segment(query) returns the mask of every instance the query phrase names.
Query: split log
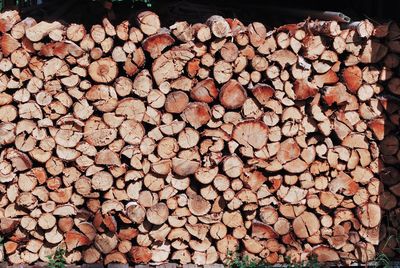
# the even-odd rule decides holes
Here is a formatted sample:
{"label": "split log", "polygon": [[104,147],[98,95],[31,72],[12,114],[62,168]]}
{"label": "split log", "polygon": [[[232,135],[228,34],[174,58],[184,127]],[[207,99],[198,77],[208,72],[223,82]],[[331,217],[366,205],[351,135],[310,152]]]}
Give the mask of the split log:
{"label": "split log", "polygon": [[33,42],[37,42],[41,40],[46,36],[52,31],[61,29],[63,27],[62,24],[56,21],[51,23],[46,22],[42,21],[35,25],[26,29],[25,34],[28,39]]}
{"label": "split log", "polygon": [[19,13],[16,11],[14,11],[10,10],[0,14],[0,31],[3,33],[5,33],[11,30],[14,25],[21,20]]}
{"label": "split log", "polygon": [[220,84],[222,84],[226,82],[232,77],[233,73],[232,65],[229,63],[223,60],[216,62],[214,66],[213,73],[215,80]]}
{"label": "split log", "polygon": [[172,31],[173,35],[177,37],[177,39],[181,41],[182,42],[188,42],[192,40],[193,38],[193,30],[191,26],[188,22],[184,21],[179,21],[181,22],[176,22],[176,23],[170,26],[170,28]]}
{"label": "split log", "polygon": [[147,38],[142,42],[143,48],[146,51],[150,53],[150,55],[153,59],[156,58],[161,55],[164,49],[174,44],[174,39],[167,33],[157,33],[159,34],[152,35]]}
{"label": "split log", "polygon": [[193,128],[197,129],[203,125],[207,124],[210,119],[211,119],[211,112],[208,105],[204,103],[199,102],[195,102],[193,103],[189,103],[183,111],[181,115],[182,119],[186,122],[190,124]]}

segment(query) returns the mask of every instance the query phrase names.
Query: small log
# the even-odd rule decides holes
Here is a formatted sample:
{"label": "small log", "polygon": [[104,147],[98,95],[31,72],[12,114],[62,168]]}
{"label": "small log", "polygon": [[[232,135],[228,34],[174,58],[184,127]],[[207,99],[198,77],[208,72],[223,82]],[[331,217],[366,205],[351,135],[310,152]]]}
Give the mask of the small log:
{"label": "small log", "polygon": [[204,103],[199,102],[195,102],[193,103],[189,103],[183,111],[181,115],[182,119],[186,122],[190,124],[193,128],[197,129],[203,125],[207,124],[211,118],[211,112],[208,105]]}
{"label": "small log", "polygon": [[225,108],[230,109],[236,109],[241,107],[244,103],[247,97],[247,94],[243,87],[235,80],[229,80],[221,89],[219,95],[219,100],[220,102]]}
{"label": "small log", "polygon": [[302,214],[293,221],[293,230],[297,237],[302,238],[307,238],[312,236],[317,232],[318,232],[320,227],[320,223],[318,219],[313,213],[309,212],[303,212]]}
{"label": "small log", "polygon": [[168,218],[169,214],[168,207],[163,203],[157,203],[157,204],[149,208],[146,212],[146,217],[148,221],[156,225],[160,225],[164,223]]}
{"label": "small log", "polygon": [[94,81],[101,83],[109,83],[113,81],[117,77],[118,73],[118,71],[116,63],[110,58],[103,58],[99,60],[91,63],[88,70],[91,77]]}
{"label": "small log", "polygon": [[11,10],[10,11],[6,11],[0,15],[0,32],[5,33],[11,30],[15,24],[21,20],[20,16],[18,12],[19,11]]}
{"label": "small log", "polygon": [[262,23],[256,22],[249,24],[248,28],[248,32],[250,43],[255,47],[260,47],[264,42],[266,38],[267,32],[265,27]]}
{"label": "small log", "polygon": [[157,14],[154,13],[150,11],[144,11],[140,13],[139,13],[137,17],[137,20],[141,31],[145,34],[150,36],[158,32],[160,28],[160,20]]}
{"label": "small log", "polygon": [[212,78],[208,78],[199,82],[191,89],[190,93],[190,97],[196,101],[210,103],[214,101],[217,98],[218,94],[218,89],[217,89],[213,79]]}
{"label": "small log", "polygon": [[231,30],[229,25],[227,21],[222,17],[217,15],[214,15],[207,19],[206,24],[210,28],[213,35],[217,37],[218,38],[222,38],[227,37],[230,33]]}
{"label": "small log", "polygon": [[161,32],[163,33],[158,33],[150,36],[145,39],[142,43],[143,47],[144,50],[150,53],[150,56],[154,59],[160,56],[165,48],[169,47],[173,44],[175,40],[167,33]]}
{"label": "small log", "polygon": [[317,93],[318,92],[316,87],[305,80],[296,80],[293,87],[294,93],[296,97],[297,100],[303,100],[307,99],[316,95]]}
{"label": "small log", "polygon": [[232,138],[242,145],[247,146],[251,146],[256,149],[260,149],[266,145],[268,134],[269,133],[268,128],[263,122],[252,120],[242,122],[236,125],[234,129],[232,134]]}
{"label": "small log", "polygon": [[228,177],[233,178],[239,177],[242,174],[243,170],[243,162],[236,156],[230,156],[226,158],[225,158],[223,162],[223,170]]}
{"label": "small log", "polygon": [[213,69],[214,79],[220,84],[222,84],[226,82],[232,77],[233,73],[232,65],[229,63],[223,60],[219,60],[221,61],[216,62]]}
{"label": "small log", "polygon": [[188,207],[190,211],[193,215],[200,216],[207,214],[211,208],[211,204],[206,200],[202,197],[198,195],[195,196],[188,199]]}

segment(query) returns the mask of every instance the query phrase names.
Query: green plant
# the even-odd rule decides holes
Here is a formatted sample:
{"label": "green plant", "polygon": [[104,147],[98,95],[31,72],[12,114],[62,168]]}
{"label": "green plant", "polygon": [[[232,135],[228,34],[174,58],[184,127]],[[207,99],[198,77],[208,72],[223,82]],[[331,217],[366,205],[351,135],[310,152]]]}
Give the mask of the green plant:
{"label": "green plant", "polygon": [[[384,268],[388,268],[392,267],[391,258],[387,255],[385,250],[388,246],[390,242],[394,242],[391,240],[395,240],[397,245],[398,246],[400,245],[400,233],[395,234],[397,235],[392,234],[386,237],[384,241],[380,242],[383,243],[380,247],[380,252],[377,253],[375,258],[374,260],[376,264],[376,267]],[[392,223],[389,213],[388,215],[387,213],[383,219],[383,222],[387,224],[388,227],[393,227],[391,223]],[[396,248],[391,248],[389,249],[395,252],[395,253],[400,254],[400,247],[394,247]]]}
{"label": "green plant", "polygon": [[151,1],[152,0],[132,0],[133,3],[138,2],[142,2],[146,4],[148,6],[146,7],[151,7],[152,6]]}
{"label": "green plant", "polygon": [[4,237],[0,235],[0,246],[3,246],[4,244]]}
{"label": "green plant", "polygon": [[48,265],[49,268],[65,268],[66,261],[64,256],[65,254],[65,250],[63,249],[57,248],[53,256],[47,256],[48,260],[49,260]]}
{"label": "green plant", "polygon": [[285,267],[292,268],[318,268],[322,267],[320,263],[319,264],[318,259],[316,255],[311,255],[309,259],[307,261],[303,261],[299,263],[292,263],[290,257],[288,257],[284,260],[287,262],[287,266]]}
{"label": "green plant", "polygon": [[318,261],[318,257],[315,255],[311,255],[309,259],[306,263],[307,266],[305,267],[314,268],[320,268],[321,266],[321,265]]}
{"label": "green plant", "polygon": [[[262,268],[273,267],[273,265],[267,264],[264,260],[260,260],[252,259],[248,256],[242,254],[238,252],[233,253],[228,251],[227,261],[225,263],[227,267],[232,268]],[[286,266],[284,267],[293,268],[318,268],[322,267],[318,261],[317,256],[311,254],[309,260],[298,263],[292,263],[290,257],[285,258]]]}
{"label": "green plant", "polygon": [[237,252],[233,254],[229,252],[228,253],[228,257],[226,263],[225,263],[227,267],[232,268],[257,268],[270,267],[268,264],[261,260],[252,259],[248,256],[247,255],[243,256],[242,254],[238,253]]}
{"label": "green plant", "polygon": [[[152,6],[151,1],[152,0],[132,0],[130,1],[134,4],[140,2],[144,3],[144,5],[145,3],[147,7],[151,7]],[[126,0],[111,0],[111,2],[119,2],[124,1]]]}
{"label": "green plant", "polygon": [[375,259],[376,265],[377,267],[386,268],[390,268],[391,266],[389,257],[386,254],[382,253],[378,253]]}
{"label": "green plant", "polygon": [[[382,268],[388,268],[392,267],[390,258],[385,253],[381,252],[379,252],[376,256],[375,258],[376,266]],[[387,237],[383,245],[382,250],[383,251],[387,246],[391,239],[396,239],[397,245],[400,245],[400,235],[394,236],[396,235],[391,235]],[[398,254],[400,254],[400,248],[398,247],[392,249]]]}

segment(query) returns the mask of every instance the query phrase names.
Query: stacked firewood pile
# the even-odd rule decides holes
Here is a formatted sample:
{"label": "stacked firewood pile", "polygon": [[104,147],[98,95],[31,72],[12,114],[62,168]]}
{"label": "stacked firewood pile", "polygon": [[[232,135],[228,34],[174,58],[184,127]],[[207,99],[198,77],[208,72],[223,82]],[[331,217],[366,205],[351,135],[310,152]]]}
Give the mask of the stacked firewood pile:
{"label": "stacked firewood pile", "polygon": [[[13,264],[43,262],[59,247],[65,248],[67,263],[159,263],[168,262],[204,264],[221,263],[237,250],[250,257],[272,263],[299,262],[315,254],[321,262],[369,262],[379,251],[392,256],[397,245],[395,238],[379,248],[380,243],[397,234],[400,190],[399,161],[400,30],[395,23],[376,26],[367,20],[344,25],[331,21],[307,21],[270,30],[258,21],[245,26],[238,20],[212,16],[205,23],[189,24],[182,20],[167,28],[161,28],[158,16],[148,11],[140,13],[135,24],[125,21],[115,27],[106,19],[88,29],[79,24],[63,25],[58,22],[37,22],[31,18],[21,19],[16,11],[0,13],[0,231],[4,239],[5,260]],[[389,220],[381,224],[385,214]]]}

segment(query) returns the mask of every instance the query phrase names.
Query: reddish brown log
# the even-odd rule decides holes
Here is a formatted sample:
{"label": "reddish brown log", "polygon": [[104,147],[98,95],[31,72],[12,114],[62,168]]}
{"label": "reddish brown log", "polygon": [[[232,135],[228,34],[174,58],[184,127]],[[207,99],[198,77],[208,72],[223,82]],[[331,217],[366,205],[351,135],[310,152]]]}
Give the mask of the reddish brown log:
{"label": "reddish brown log", "polygon": [[219,95],[219,100],[224,107],[228,109],[236,109],[241,107],[244,103],[247,97],[247,94],[243,87],[235,80],[229,80],[221,89]]}

